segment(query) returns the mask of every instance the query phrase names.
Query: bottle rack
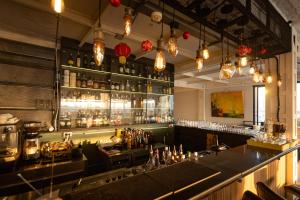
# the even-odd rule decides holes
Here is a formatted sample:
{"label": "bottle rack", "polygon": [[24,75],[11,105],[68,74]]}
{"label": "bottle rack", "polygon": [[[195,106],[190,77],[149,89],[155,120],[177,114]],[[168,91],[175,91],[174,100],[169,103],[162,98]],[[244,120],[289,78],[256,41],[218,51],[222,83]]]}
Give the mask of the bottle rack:
{"label": "bottle rack", "polygon": [[[126,66],[120,65],[114,56],[106,56],[103,64],[99,69],[81,67],[76,66],[76,56],[73,64],[69,65],[66,60],[68,52],[74,52],[76,51],[64,50],[61,56],[61,63],[60,73],[61,77],[60,90],[60,113],[59,124],[60,129],[89,128],[94,128],[110,126],[123,126],[140,124],[167,123],[173,122],[173,93],[174,87],[173,66],[169,66],[164,74],[155,74],[146,64],[129,61],[127,63],[131,69],[125,69]],[[125,74],[126,70],[128,72],[131,70],[136,72]],[[76,81],[74,83],[74,77],[76,77]],[[73,78],[71,79],[71,72]]]}

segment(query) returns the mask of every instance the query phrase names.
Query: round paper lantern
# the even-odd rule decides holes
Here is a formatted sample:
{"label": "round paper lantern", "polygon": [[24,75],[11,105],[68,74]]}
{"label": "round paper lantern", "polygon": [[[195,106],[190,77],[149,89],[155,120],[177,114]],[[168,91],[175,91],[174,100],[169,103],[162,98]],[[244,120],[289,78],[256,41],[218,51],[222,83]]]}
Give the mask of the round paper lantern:
{"label": "round paper lantern", "polygon": [[131,51],[130,47],[125,43],[118,43],[120,44],[116,45],[114,50],[115,50],[116,57],[117,56],[119,57],[119,61],[121,64],[125,64],[126,62],[126,58],[130,55]]}
{"label": "round paper lantern", "polygon": [[262,47],[259,51],[259,54],[263,55],[267,53],[267,49],[263,47],[263,49]]}
{"label": "round paper lantern", "polygon": [[109,0],[110,4],[115,7],[119,7],[121,3],[121,0]]}
{"label": "round paper lantern", "polygon": [[150,42],[152,41],[146,40],[141,43],[141,47],[142,51],[147,52],[151,51],[153,47],[152,43]]}
{"label": "round paper lantern", "polygon": [[190,35],[191,34],[187,31],[183,33],[183,37],[185,40],[189,39]]}

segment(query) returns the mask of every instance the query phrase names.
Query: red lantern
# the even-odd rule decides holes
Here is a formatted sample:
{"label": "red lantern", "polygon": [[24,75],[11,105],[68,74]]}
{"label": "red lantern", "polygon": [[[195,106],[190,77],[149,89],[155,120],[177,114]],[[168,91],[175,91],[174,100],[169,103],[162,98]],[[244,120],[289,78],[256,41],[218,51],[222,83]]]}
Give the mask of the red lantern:
{"label": "red lantern", "polygon": [[121,3],[121,0],[109,0],[110,4],[115,7],[119,7]]}
{"label": "red lantern", "polygon": [[262,47],[259,51],[259,54],[263,55],[267,53],[267,49],[263,47],[263,49]]}
{"label": "red lantern", "polygon": [[116,57],[117,56],[119,57],[119,61],[121,64],[125,64],[126,62],[126,58],[130,55],[131,51],[130,47],[125,43],[118,43],[120,44],[116,45],[114,50],[115,50]]}
{"label": "red lantern", "polygon": [[250,48],[252,53],[252,49],[251,48],[246,46],[247,45],[240,45],[238,49],[238,52],[239,56],[244,56],[249,53],[250,50]]}
{"label": "red lantern", "polygon": [[152,43],[150,42],[152,41],[146,40],[141,43],[141,47],[142,51],[147,52],[151,51],[153,47]]}
{"label": "red lantern", "polygon": [[186,32],[183,33],[183,37],[185,40],[189,39],[190,35],[190,33],[186,31]]}

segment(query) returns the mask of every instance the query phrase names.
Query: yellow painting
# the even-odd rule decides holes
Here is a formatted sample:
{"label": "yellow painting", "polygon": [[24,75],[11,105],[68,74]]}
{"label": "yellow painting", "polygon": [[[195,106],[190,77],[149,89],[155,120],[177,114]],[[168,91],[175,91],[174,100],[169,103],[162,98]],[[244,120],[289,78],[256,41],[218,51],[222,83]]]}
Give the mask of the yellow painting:
{"label": "yellow painting", "polygon": [[218,117],[239,118],[244,118],[244,105],[243,92],[241,91],[236,91],[232,92],[224,92],[212,93],[211,96],[211,111],[212,117]]}

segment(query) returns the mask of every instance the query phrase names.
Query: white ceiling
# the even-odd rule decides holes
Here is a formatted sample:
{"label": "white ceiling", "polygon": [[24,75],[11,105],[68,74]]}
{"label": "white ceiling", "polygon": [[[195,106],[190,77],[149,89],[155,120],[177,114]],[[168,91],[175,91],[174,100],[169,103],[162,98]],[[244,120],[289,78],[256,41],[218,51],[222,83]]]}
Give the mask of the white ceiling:
{"label": "white ceiling", "polygon": [[[21,42],[26,42],[49,47],[54,46],[56,22],[56,17],[50,6],[50,0],[0,0],[1,5],[0,10],[0,37],[9,39],[22,40]],[[219,64],[221,59],[220,54],[220,50],[219,46],[209,47],[212,55],[211,58],[205,65],[203,72],[198,73],[194,69],[194,59],[198,45],[198,37],[191,36],[189,40],[185,40],[181,37],[183,30],[178,30],[178,43],[180,48],[179,55],[175,58],[167,54],[167,62],[175,64],[175,70],[176,76],[174,85],[193,88],[202,88],[217,87],[235,84],[252,84],[249,77],[237,77],[229,81],[220,81],[218,77]],[[97,24],[98,6],[98,0],[65,0],[65,8],[61,18],[60,35],[78,40],[82,42],[92,43],[92,39],[93,27]],[[146,39],[152,41],[156,46],[156,40],[160,37],[161,25],[152,22],[148,16],[139,13],[135,22],[134,22],[130,36],[123,39],[132,49],[133,54],[140,56],[143,55],[140,48],[140,42]],[[117,8],[113,7],[106,0],[103,1],[102,26],[105,33],[105,43],[108,48],[115,48],[113,47],[121,41],[114,37],[115,33],[123,34],[123,24],[122,20],[124,13],[124,5]],[[284,5],[287,11],[282,12],[291,13],[291,18],[295,23],[299,23],[299,6],[296,0],[288,0],[290,6],[285,5],[286,0],[273,0],[280,8]],[[167,39],[169,35],[169,27],[165,24],[164,34],[164,38]],[[155,55],[155,51],[143,56],[154,59]],[[293,13],[287,10],[292,8]]]}

